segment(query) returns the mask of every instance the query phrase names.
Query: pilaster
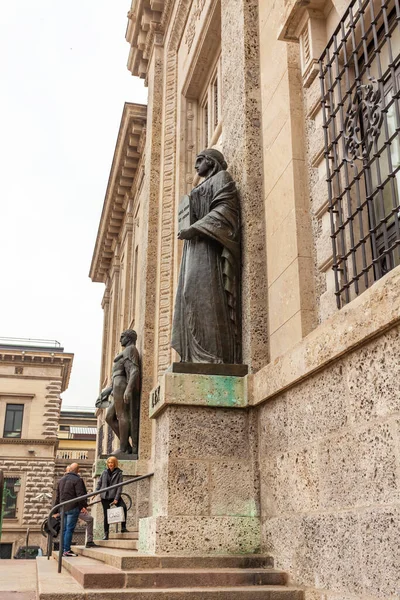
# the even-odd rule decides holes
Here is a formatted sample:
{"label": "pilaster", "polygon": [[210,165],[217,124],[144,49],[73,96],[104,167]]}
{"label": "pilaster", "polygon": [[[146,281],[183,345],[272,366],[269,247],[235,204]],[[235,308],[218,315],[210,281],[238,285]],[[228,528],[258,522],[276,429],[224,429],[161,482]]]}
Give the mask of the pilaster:
{"label": "pilaster", "polygon": [[261,104],[259,62],[258,17],[258,0],[221,0],[222,98],[230,100],[222,103],[223,139],[223,149],[230,173],[237,183],[241,200],[242,222],[242,267],[243,360],[254,371],[268,362],[268,335],[266,263],[265,246],[265,225],[263,195],[263,171],[261,129]]}

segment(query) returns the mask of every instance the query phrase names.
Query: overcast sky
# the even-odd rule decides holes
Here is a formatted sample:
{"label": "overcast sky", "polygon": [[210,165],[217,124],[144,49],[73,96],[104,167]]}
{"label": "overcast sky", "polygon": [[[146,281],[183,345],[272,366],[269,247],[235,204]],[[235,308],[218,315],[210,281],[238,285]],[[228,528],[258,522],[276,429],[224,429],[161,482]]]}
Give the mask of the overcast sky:
{"label": "overcast sky", "polygon": [[0,294],[0,336],[56,339],[75,356],[69,390],[63,394],[63,406],[93,406],[98,391],[102,326],[101,300],[105,285],[91,283],[88,274],[124,101],[145,103],[147,94],[142,81],[132,77],[126,66],[130,46],[124,39],[130,0],[0,0],[0,257],[1,263]]}

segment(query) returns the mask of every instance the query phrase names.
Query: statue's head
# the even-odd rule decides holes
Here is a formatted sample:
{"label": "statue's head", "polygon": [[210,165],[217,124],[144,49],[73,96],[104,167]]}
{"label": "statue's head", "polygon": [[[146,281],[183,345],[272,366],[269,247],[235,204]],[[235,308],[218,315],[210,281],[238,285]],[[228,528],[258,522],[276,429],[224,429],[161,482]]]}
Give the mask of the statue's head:
{"label": "statue's head", "polygon": [[197,155],[195,165],[195,169],[200,177],[204,177],[206,178],[211,176],[222,170],[227,170],[227,164],[222,153],[215,149],[211,148],[204,150]]}
{"label": "statue's head", "polygon": [[137,339],[137,333],[132,329],[127,329],[121,333],[120,340],[121,345],[124,347],[133,344],[135,344]]}

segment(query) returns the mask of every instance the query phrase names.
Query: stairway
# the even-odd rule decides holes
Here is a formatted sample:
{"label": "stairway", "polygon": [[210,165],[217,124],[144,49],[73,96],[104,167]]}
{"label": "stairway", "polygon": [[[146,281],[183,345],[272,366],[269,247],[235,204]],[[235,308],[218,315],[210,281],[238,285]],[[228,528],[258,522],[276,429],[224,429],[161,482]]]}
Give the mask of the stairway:
{"label": "stairway", "polygon": [[[272,558],[266,555],[208,556],[201,557],[181,556],[155,556],[140,554],[137,550],[137,532],[125,534],[111,534],[108,541],[95,541],[101,547],[88,549],[77,545],[73,549],[79,556],[75,558],[63,558],[63,572],[57,575],[57,562],[43,558],[37,560],[38,578],[38,600],[136,600],[220,600],[303,600],[303,593],[301,589],[287,585],[287,576],[284,572],[274,569]],[[54,557],[58,558],[58,553],[54,553]]]}

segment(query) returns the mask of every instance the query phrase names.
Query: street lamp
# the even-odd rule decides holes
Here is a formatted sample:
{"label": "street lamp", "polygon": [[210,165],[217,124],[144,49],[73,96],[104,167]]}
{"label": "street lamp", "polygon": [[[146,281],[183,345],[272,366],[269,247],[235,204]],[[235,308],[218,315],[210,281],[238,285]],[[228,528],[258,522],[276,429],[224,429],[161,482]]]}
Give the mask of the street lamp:
{"label": "street lamp", "polygon": [[20,480],[18,479],[14,482],[13,489],[14,494],[7,488],[5,479],[4,474],[2,470],[0,470],[0,540],[1,540],[3,521],[6,503],[6,498],[16,499],[19,490],[21,486]]}

